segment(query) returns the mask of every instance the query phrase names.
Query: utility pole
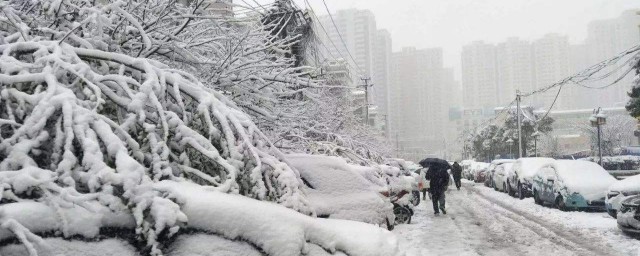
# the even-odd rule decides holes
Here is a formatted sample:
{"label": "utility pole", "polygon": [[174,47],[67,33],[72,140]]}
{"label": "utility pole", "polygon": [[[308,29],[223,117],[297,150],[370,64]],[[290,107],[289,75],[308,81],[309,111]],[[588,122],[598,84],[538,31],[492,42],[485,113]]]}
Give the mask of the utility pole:
{"label": "utility pole", "polygon": [[372,86],[373,86],[373,84],[369,85],[369,80],[371,80],[371,78],[367,77],[365,78],[361,78],[362,81],[364,81],[364,83],[362,86],[364,87],[365,93],[365,104],[364,108],[365,112],[365,122],[368,126],[369,124],[369,112],[368,93],[368,88]]}
{"label": "utility pole", "polygon": [[521,116],[520,117],[521,109],[521,95],[519,90],[516,91],[517,112],[516,115],[517,113],[518,142],[518,148],[519,158],[522,158],[522,141]]}

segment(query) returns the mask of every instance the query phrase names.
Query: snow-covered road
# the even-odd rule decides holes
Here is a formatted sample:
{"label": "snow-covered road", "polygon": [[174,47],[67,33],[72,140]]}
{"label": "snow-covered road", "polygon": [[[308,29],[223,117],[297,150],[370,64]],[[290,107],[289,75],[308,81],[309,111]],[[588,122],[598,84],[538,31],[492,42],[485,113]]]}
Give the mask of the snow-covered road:
{"label": "snow-covered road", "polygon": [[465,183],[460,191],[451,188],[447,193],[447,215],[434,216],[431,206],[431,201],[427,199],[418,206],[411,224],[398,226],[394,231],[401,240],[401,246],[407,250],[409,256],[428,255],[601,255],[640,255],[640,241],[623,235],[616,227],[615,220],[604,213],[565,212],[533,204],[531,199],[519,200],[477,184]]}

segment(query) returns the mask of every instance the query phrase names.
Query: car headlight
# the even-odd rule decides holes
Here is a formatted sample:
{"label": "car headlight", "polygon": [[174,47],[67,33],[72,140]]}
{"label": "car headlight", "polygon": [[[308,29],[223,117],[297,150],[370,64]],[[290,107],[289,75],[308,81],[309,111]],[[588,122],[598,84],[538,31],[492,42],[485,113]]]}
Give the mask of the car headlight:
{"label": "car headlight", "polygon": [[631,210],[631,207],[624,205],[622,205],[619,210],[621,213],[625,213]]}

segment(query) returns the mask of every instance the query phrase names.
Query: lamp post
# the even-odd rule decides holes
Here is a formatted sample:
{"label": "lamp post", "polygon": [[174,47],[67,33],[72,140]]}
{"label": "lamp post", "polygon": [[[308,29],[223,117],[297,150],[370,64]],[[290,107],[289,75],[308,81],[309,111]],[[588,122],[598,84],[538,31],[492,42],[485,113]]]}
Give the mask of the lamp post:
{"label": "lamp post", "polygon": [[513,159],[512,151],[512,147],[514,144],[514,140],[511,138],[510,138],[506,141],[509,146],[509,156]]}
{"label": "lamp post", "polygon": [[538,157],[537,150],[537,140],[540,135],[540,133],[536,130],[532,135],[532,136],[534,139],[534,149],[535,157]]}
{"label": "lamp post", "polygon": [[602,156],[601,135],[601,126],[606,124],[606,116],[604,112],[601,108],[600,108],[593,110],[593,113],[589,119],[593,127],[597,127],[598,150],[599,161],[599,165],[603,166],[602,165]]}

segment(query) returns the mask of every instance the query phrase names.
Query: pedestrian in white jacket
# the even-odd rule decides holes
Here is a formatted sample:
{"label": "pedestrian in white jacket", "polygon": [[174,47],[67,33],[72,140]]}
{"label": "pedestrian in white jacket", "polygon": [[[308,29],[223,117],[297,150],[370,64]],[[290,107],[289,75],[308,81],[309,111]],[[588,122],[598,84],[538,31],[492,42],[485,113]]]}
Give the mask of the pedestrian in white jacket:
{"label": "pedestrian in white jacket", "polygon": [[[420,174],[422,186],[421,189],[423,196],[422,200],[426,200],[426,195],[429,191],[430,186],[430,182],[426,179],[427,168],[424,168],[420,169]],[[431,200],[431,193],[429,193],[429,197]]]}

